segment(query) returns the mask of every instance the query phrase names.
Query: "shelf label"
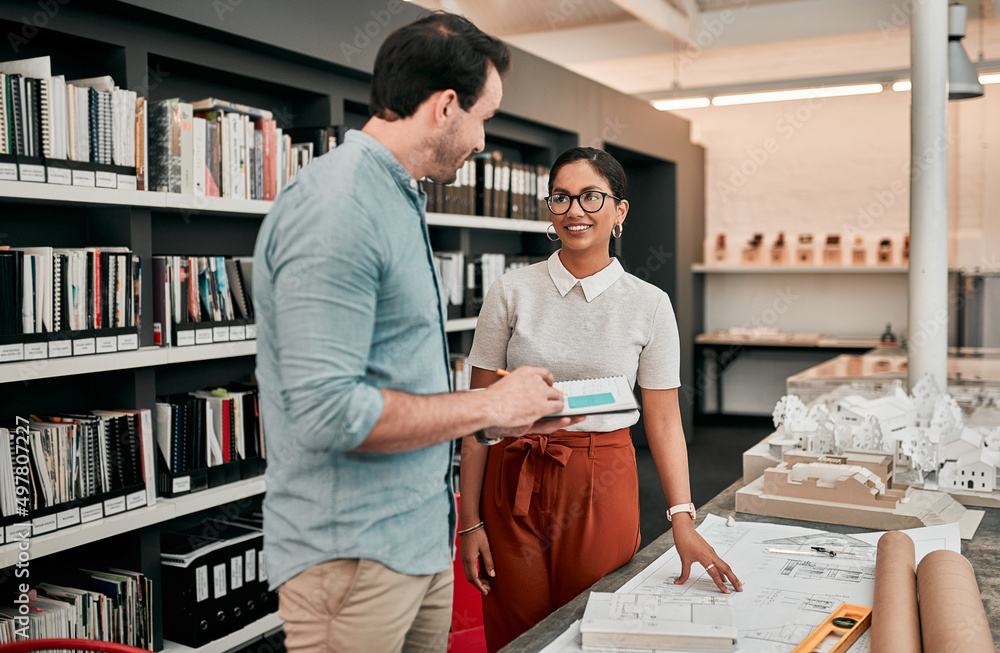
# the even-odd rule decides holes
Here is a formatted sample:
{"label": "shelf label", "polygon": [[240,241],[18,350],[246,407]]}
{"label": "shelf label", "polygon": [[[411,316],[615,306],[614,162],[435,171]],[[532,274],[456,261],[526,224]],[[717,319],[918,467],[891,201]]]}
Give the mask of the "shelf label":
{"label": "shelf label", "polygon": [[178,331],[176,335],[177,346],[193,346],[195,343],[195,331],[191,330],[187,330],[183,331]]}
{"label": "shelf label", "polygon": [[104,514],[102,505],[98,503],[90,506],[87,506],[80,509],[81,519],[81,523],[89,523],[103,518]]}
{"label": "shelf label", "polygon": [[96,179],[95,172],[90,170],[78,170],[74,169],[72,172],[72,182],[74,186],[92,187],[96,187]]}
{"label": "shelf label", "polygon": [[126,498],[123,496],[104,501],[105,516],[109,516],[124,512],[126,509]]}
{"label": "shelf label", "polygon": [[71,356],[73,352],[72,347],[72,341],[68,340],[54,340],[49,343],[49,358],[58,358]]}
{"label": "shelf label", "polygon": [[255,324],[247,324],[246,327],[246,339],[256,339],[257,328]]}
{"label": "shelf label", "polygon": [[73,342],[73,356],[90,355],[96,352],[96,338],[82,338],[71,341]]}
{"label": "shelf label", "polygon": [[257,551],[254,549],[250,549],[245,552],[244,558],[245,578],[248,583],[256,581],[256,557]]}
{"label": "shelf label", "polygon": [[201,345],[204,344],[213,344],[213,338],[212,340],[213,333],[211,328],[195,329],[195,344]]}
{"label": "shelf label", "polygon": [[214,598],[218,599],[226,595],[227,590],[226,583],[226,566],[225,563],[213,566],[213,581]]}
{"label": "shelf label", "polygon": [[113,189],[117,188],[117,174],[113,172],[101,171],[96,172],[96,186],[100,188],[108,188]]}
{"label": "shelf label", "polygon": [[29,343],[25,345],[24,358],[26,360],[39,360],[48,358],[49,347],[47,342],[40,342],[38,343]]}
{"label": "shelf label", "polygon": [[57,526],[57,514],[53,514],[47,516],[35,518],[32,522],[32,527],[33,535],[39,535],[50,532],[55,531]]}
{"label": "shelf label", "polygon": [[196,586],[196,602],[201,602],[209,598],[208,570],[206,564],[195,568]]}
{"label": "shelf label", "polygon": [[258,552],[258,569],[259,571],[258,576],[260,581],[264,582],[268,580],[263,549]]}
{"label": "shelf label", "polygon": [[118,351],[138,350],[138,334],[134,333],[129,334],[117,335],[117,347]]}
{"label": "shelf label", "polygon": [[230,330],[228,326],[222,326],[220,327],[213,327],[212,332],[212,337],[214,342],[226,342],[230,340]]}
{"label": "shelf label", "polygon": [[230,330],[230,341],[241,341],[246,339],[246,325],[240,325],[238,326],[231,326],[229,332]]}
{"label": "shelf label", "polygon": [[172,480],[172,493],[180,493],[189,491],[191,487],[191,478],[188,474],[188,476],[177,477]]}
{"label": "shelf label", "polygon": [[0,163],[0,180],[7,181],[17,181],[17,166],[13,163]]}
{"label": "shelf label", "polygon": [[70,169],[66,168],[48,167],[48,183],[62,185],[72,185],[72,173]]}
{"label": "shelf label", "polygon": [[117,336],[102,336],[97,338],[96,339],[96,349],[98,353],[113,353],[117,351]]}
{"label": "shelf label", "polygon": [[119,174],[117,177],[117,188],[120,190],[137,190],[137,181],[135,176]]}
{"label": "shelf label", "polygon": [[0,363],[13,362],[24,360],[24,347],[23,343],[17,343],[13,344],[0,346]]}
{"label": "shelf label", "polygon": [[243,557],[239,555],[231,558],[230,565],[230,587],[234,590],[241,588],[243,585]]}
{"label": "shelf label", "polygon": [[18,164],[19,172],[19,177],[21,181],[30,182],[39,182],[44,183],[46,180],[45,167],[41,165],[27,164]]}
{"label": "shelf label", "polygon": [[126,510],[132,510],[146,505],[146,491],[144,489],[128,495],[126,499]]}
{"label": "shelf label", "polygon": [[57,528],[62,529],[71,526],[77,525],[81,523],[81,510],[78,508],[75,508],[58,513],[57,518]]}
{"label": "shelf label", "polygon": [[31,523],[21,523],[12,525],[6,527],[5,532],[6,537],[5,538],[8,543],[19,542],[31,538]]}

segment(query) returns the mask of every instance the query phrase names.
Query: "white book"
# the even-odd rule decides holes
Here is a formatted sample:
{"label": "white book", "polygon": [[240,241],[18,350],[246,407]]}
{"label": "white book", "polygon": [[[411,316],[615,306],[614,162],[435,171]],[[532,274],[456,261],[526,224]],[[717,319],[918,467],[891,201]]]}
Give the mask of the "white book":
{"label": "white book", "polygon": [[581,624],[582,646],[584,650],[601,650],[612,646],[615,650],[714,651],[728,652],[735,650],[738,636],[731,596],[676,596],[622,593],[609,593],[591,592]]}
{"label": "white book", "polygon": [[193,122],[193,188],[195,196],[205,196],[207,167],[206,164],[206,148],[207,122],[204,118],[194,117]]}
{"label": "white book", "polygon": [[639,408],[631,387],[624,376],[613,376],[591,379],[557,382],[552,385],[564,394],[564,409],[548,417],[552,418],[571,416],[635,411]]}

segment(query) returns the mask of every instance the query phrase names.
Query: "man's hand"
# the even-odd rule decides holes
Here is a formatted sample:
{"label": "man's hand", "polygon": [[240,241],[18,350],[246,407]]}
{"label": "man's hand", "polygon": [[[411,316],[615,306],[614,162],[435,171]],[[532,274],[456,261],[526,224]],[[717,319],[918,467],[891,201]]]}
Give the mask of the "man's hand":
{"label": "man's hand", "polygon": [[584,417],[567,417],[556,419],[541,419],[547,416],[560,411],[564,408],[564,399],[562,394],[552,386],[554,378],[546,368],[520,367],[491,385],[487,389],[496,411],[493,420],[494,427],[485,429],[489,437],[518,437],[527,433],[547,434],[583,421]]}

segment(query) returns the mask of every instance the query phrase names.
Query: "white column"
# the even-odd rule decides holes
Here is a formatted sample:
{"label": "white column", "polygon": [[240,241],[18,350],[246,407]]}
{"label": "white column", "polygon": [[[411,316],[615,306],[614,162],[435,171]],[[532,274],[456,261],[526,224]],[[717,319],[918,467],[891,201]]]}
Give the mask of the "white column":
{"label": "white column", "polygon": [[911,23],[911,167],[910,205],[909,316],[908,326],[909,382],[911,387],[929,372],[943,392],[946,388],[947,372],[948,299],[947,294],[948,239],[947,218],[947,84],[948,0],[924,0],[915,3]]}

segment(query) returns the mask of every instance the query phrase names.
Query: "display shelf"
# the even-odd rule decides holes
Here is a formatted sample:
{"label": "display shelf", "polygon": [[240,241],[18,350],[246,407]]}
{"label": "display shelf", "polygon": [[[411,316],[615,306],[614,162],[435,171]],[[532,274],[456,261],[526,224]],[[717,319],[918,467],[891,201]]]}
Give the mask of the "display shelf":
{"label": "display shelf", "polygon": [[108,205],[145,207],[195,212],[238,214],[252,216],[265,215],[274,203],[269,201],[197,196],[153,191],[135,191],[60,185],[56,184],[13,181],[0,181],[0,200],[22,200],[34,203],[51,204]]}
{"label": "display shelf", "polygon": [[546,221],[537,221],[476,216],[438,213],[428,213],[426,217],[428,226],[459,227],[496,230],[544,233],[550,223]]}
{"label": "display shelf", "polygon": [[269,212],[275,202],[270,201],[184,195],[173,193],[157,193],[164,196],[164,207],[171,209],[178,209],[182,211],[230,213],[239,214],[244,214],[252,216],[264,215]]}
{"label": "display shelf", "polygon": [[176,506],[174,517],[186,515],[210,508],[214,506],[237,501],[264,493],[266,488],[264,476],[260,476],[174,498],[162,498],[157,501]]}
{"label": "display shelf", "polygon": [[[170,519],[174,516],[174,507],[169,505],[158,504],[136,509],[87,523],[28,538],[28,552],[32,560],[96,541],[122,533],[138,529]],[[0,568],[9,566],[18,562],[20,543],[9,543],[0,547]]]}
{"label": "display shelf", "polygon": [[465,318],[451,319],[446,322],[445,331],[450,332],[470,331],[476,328],[478,317]]}
{"label": "display shelf", "polygon": [[39,203],[54,204],[76,203],[87,204],[160,207],[164,205],[164,193],[159,193],[76,186],[67,186],[55,184],[14,181],[0,181],[0,198],[7,200],[28,200]]}
{"label": "display shelf", "polygon": [[[172,499],[158,498],[156,504],[107,517],[88,523],[29,538],[29,553],[32,560],[96,541],[122,533],[138,529],[222,504],[261,494],[266,490],[264,477],[258,477]],[[14,542],[0,546],[0,568],[12,565],[18,561],[19,545]]]}
{"label": "display shelf", "polygon": [[198,648],[193,648],[164,639],[162,653],[224,653],[237,648],[241,648],[257,637],[264,636],[282,627],[283,622],[276,611],[248,625],[241,629]]}
{"label": "display shelf", "polygon": [[0,384],[4,383],[117,370],[253,355],[256,353],[256,340],[242,341],[185,347],[147,347],[134,351],[19,362],[0,365]]}
{"label": "display shelf", "polygon": [[691,267],[692,272],[709,274],[716,273],[776,274],[900,274],[908,272],[908,266],[850,266],[846,265],[836,266],[769,266],[765,265],[753,266],[736,266],[732,265],[720,266],[700,264],[696,264]]}

